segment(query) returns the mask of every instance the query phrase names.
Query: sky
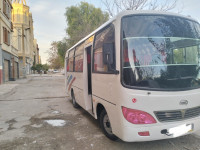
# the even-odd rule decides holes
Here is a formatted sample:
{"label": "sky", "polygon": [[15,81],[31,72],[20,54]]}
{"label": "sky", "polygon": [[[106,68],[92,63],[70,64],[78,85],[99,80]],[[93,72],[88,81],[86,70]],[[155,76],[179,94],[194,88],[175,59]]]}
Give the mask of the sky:
{"label": "sky", "polygon": [[[103,9],[101,10],[105,10],[105,8],[102,3],[101,0],[26,0],[27,4],[30,8],[31,13],[32,12],[34,24],[34,35],[37,40],[40,49],[40,53],[43,65],[47,61],[48,57],[48,53],[46,52],[50,49],[52,41],[59,41],[66,37],[66,33],[65,29],[67,28],[66,18],[65,18],[64,14],[66,10],[66,7],[69,7],[73,5],[77,5],[82,1],[84,1],[94,5],[94,6]],[[185,15],[190,16],[200,22],[200,9],[199,0],[179,0],[178,3],[177,8],[173,10],[173,12],[177,12],[182,9],[181,14]]]}

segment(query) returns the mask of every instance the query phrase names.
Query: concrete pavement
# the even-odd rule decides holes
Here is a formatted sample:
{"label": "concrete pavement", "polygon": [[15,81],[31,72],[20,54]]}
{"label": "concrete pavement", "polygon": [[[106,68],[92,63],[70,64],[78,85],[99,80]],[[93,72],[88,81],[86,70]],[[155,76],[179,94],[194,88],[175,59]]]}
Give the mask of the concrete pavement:
{"label": "concrete pavement", "polygon": [[[11,91],[19,85],[19,84],[23,84],[26,83],[31,80],[34,75],[28,75],[27,78],[21,79],[19,79],[15,81],[9,81],[5,83],[0,85],[0,96],[6,94],[10,92],[13,92]],[[37,76],[39,76],[38,74]]]}
{"label": "concrete pavement", "polygon": [[[91,150],[147,150],[200,150],[200,135],[199,133],[181,137],[174,139],[137,143],[128,143],[121,141],[113,142],[106,138],[102,133],[97,121],[82,109],[74,109],[70,100],[65,93],[64,84],[64,76],[60,75],[55,75],[35,76],[35,75],[27,79],[16,82],[18,84],[11,91],[0,96],[0,150]],[[10,84],[15,84],[14,82]]]}
{"label": "concrete pavement", "polygon": [[19,79],[15,81],[10,81],[0,85],[0,95],[2,95],[6,94],[10,92],[13,92],[11,91],[19,85],[19,84],[23,84],[28,82],[34,78],[35,77],[47,77],[58,76],[62,76],[64,75],[57,73],[59,74],[40,74],[42,75],[38,74],[35,74],[27,75],[27,77],[23,79]]}
{"label": "concrete pavement", "polygon": [[2,84],[4,85],[0,85],[0,95],[3,95],[8,93],[13,90],[17,85],[18,87],[18,84]]}

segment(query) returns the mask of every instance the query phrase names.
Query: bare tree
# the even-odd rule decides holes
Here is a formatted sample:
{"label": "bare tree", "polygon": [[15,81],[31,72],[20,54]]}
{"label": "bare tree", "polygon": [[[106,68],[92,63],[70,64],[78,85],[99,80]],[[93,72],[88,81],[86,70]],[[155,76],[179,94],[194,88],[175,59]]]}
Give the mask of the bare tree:
{"label": "bare tree", "polygon": [[110,16],[112,17],[121,11],[126,10],[154,10],[165,11],[169,11],[175,8],[177,4],[178,0],[162,0],[162,2],[157,0],[101,0],[102,2],[105,6]]}

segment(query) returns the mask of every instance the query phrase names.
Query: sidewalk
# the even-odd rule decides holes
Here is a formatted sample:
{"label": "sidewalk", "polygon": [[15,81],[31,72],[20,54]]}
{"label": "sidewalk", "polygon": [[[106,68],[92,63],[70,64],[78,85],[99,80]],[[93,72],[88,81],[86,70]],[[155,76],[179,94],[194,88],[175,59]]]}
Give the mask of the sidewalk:
{"label": "sidewalk", "polygon": [[28,82],[28,81],[32,78],[28,76],[27,78],[22,79],[18,79],[15,81],[9,81],[5,83],[0,85],[0,96],[8,93],[18,86],[19,84],[23,84]]}
{"label": "sidewalk", "polygon": [[50,77],[65,76],[61,73],[56,73],[54,74],[40,74],[42,75],[38,74],[33,74],[27,75],[27,78],[19,79],[18,79],[15,81],[9,81],[5,83],[0,85],[0,96],[6,94],[10,92],[19,85],[22,84],[24,84],[31,80],[32,78],[37,77]]}
{"label": "sidewalk", "polygon": [[19,85],[17,84],[3,84],[1,85],[0,86],[0,95],[2,95],[6,94],[16,87],[17,86]]}

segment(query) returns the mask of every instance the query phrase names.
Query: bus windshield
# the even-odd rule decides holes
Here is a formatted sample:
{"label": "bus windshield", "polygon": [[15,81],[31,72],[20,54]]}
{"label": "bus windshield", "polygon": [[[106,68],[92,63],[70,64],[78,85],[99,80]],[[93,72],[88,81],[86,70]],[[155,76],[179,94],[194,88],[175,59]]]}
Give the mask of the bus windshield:
{"label": "bus windshield", "polygon": [[191,89],[200,88],[200,25],[196,22],[185,18],[173,16],[155,15],[134,15],[132,16],[127,16],[122,18],[122,78],[122,83],[127,87],[132,88],[136,88],[160,90],[176,90]]}

